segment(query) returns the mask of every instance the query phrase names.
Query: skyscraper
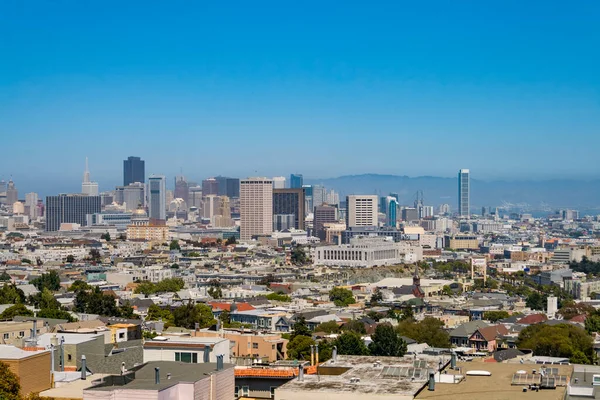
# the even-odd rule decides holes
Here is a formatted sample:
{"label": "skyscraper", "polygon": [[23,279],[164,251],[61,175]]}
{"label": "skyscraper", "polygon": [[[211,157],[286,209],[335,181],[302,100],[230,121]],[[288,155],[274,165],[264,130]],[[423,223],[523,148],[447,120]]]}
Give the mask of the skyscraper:
{"label": "skyscraper", "polygon": [[145,182],[145,161],[138,157],[131,156],[126,160],[124,160],[123,165],[123,186],[127,186],[132,183],[138,182],[143,183]]}
{"label": "skyscraper", "polygon": [[116,187],[115,192],[115,196],[114,201],[122,205],[124,204],[127,212],[131,212],[137,210],[140,205],[145,207],[145,187],[144,183],[136,182],[126,186],[120,186]]}
{"label": "skyscraper", "polygon": [[99,193],[98,186],[98,182],[90,182],[90,175],[88,163],[88,159],[86,156],[85,164],[85,168],[83,176],[81,193],[91,196],[97,196]]}
{"label": "skyscraper", "polygon": [[12,206],[18,199],[18,191],[12,179],[11,178],[8,182],[6,190],[6,203],[8,206]]}
{"label": "skyscraper", "polygon": [[290,177],[290,188],[302,188],[303,186],[303,175],[301,174],[291,174]]}
{"label": "skyscraper", "polygon": [[217,188],[219,196],[226,196],[230,198],[239,198],[240,188],[240,180],[237,178],[232,178],[219,176],[214,178],[217,182],[218,186]]}
{"label": "skyscraper", "polygon": [[273,212],[273,180],[266,178],[261,178],[255,177],[241,180],[240,185],[240,211],[241,223],[240,236],[241,240],[250,240],[253,235],[271,234],[273,226],[272,218]]}
{"label": "skyscraper", "polygon": [[282,176],[278,177],[274,177],[272,178],[273,182],[273,188],[276,189],[284,189],[286,186],[286,178]]}
{"label": "skyscraper", "polygon": [[458,174],[458,204],[459,214],[461,217],[470,218],[470,169],[461,169]]}
{"label": "skyscraper", "polygon": [[351,195],[346,197],[347,209],[346,223],[348,228],[363,226],[378,226],[378,195]]}
{"label": "skyscraper", "polygon": [[149,218],[162,220],[166,220],[166,181],[164,176],[156,175],[151,175],[148,181],[148,192]]}
{"label": "skyscraper", "polygon": [[397,213],[398,203],[395,197],[387,196],[386,199],[386,225],[392,227],[396,227],[397,219]]}
{"label": "skyscraper", "polygon": [[202,192],[204,196],[211,195],[218,195],[219,193],[219,182],[214,178],[209,178],[202,181]]}
{"label": "skyscraper", "polygon": [[174,197],[183,199],[187,207],[187,205],[189,201],[189,189],[188,184],[184,177],[182,176],[178,176],[180,177],[175,177],[175,182]]}
{"label": "skyscraper", "polygon": [[30,192],[32,193],[27,193],[25,197],[25,206],[30,218],[33,219],[37,218],[38,214],[37,204],[39,199],[38,194],[34,192]]}
{"label": "skyscraper", "polygon": [[326,233],[324,229],[324,223],[330,223],[337,222],[337,207],[331,206],[333,205],[324,204],[319,206],[315,206],[314,209],[313,229],[314,231],[313,236],[320,237],[318,238],[324,241],[326,237]]}
{"label": "skyscraper", "polygon": [[282,220],[278,215],[294,215],[294,222],[292,227],[296,229],[305,229],[305,211],[304,190],[301,188],[297,188],[293,189],[273,189],[273,214],[275,219]]}
{"label": "skyscraper", "polygon": [[75,223],[85,227],[86,221],[86,215],[98,213],[101,211],[101,200],[100,196],[91,196],[80,194],[61,194],[57,196],[46,196],[46,231],[58,231],[63,223]]}

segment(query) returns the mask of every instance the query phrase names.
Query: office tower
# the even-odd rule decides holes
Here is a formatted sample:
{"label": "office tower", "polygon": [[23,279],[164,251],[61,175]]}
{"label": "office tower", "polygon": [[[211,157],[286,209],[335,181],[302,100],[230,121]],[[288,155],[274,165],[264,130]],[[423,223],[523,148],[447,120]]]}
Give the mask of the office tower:
{"label": "office tower", "polygon": [[[280,215],[294,215],[294,222],[291,227],[297,229],[305,230],[305,208],[304,190],[301,188],[288,189],[283,188],[279,189],[273,189],[273,213],[274,217]],[[278,231],[282,229],[274,229]]]}
{"label": "office tower", "polygon": [[351,195],[346,197],[347,207],[346,223],[348,228],[363,226],[378,226],[378,195]]}
{"label": "office tower", "polygon": [[7,182],[3,180],[0,180],[0,193],[4,193],[5,195],[7,188]]}
{"label": "office tower", "polygon": [[98,186],[98,182],[90,182],[90,174],[88,164],[88,159],[86,156],[85,165],[85,170],[83,175],[82,188],[81,193],[91,196],[97,196],[99,193]]}
{"label": "office tower", "polygon": [[333,190],[331,190],[326,194],[325,203],[327,203],[327,204],[339,206],[340,201],[339,198],[339,194]]}
{"label": "office tower", "polygon": [[402,210],[402,220],[405,222],[411,222],[418,221],[419,219],[419,212],[416,208],[412,208],[408,207]]}
{"label": "office tower", "polygon": [[282,176],[278,177],[274,177],[272,178],[273,182],[273,188],[276,189],[284,189],[286,186],[286,178]]}
{"label": "office tower", "polygon": [[6,190],[6,203],[8,206],[12,206],[18,199],[18,191],[12,179],[11,178],[8,182]]}
{"label": "office tower", "polygon": [[331,205],[325,204],[318,206],[314,207],[313,230],[314,231],[313,236],[319,237],[321,240],[325,240],[326,234],[324,227],[324,224],[329,223],[333,223],[338,221],[337,211],[337,207]]}
{"label": "office tower", "polygon": [[459,216],[469,218],[470,214],[470,173],[469,169],[461,169],[458,174],[458,200]]}
{"label": "office tower", "polygon": [[424,206],[424,205],[420,207],[419,212],[420,213],[419,216],[421,218],[428,218],[433,217],[434,213],[434,211],[433,206]]}
{"label": "office tower", "polygon": [[37,207],[37,216],[40,217],[44,217],[45,215],[45,205],[44,205],[42,200],[40,199],[37,204],[36,209]]}
{"label": "office tower", "polygon": [[386,199],[386,225],[392,227],[396,227],[397,219],[397,213],[398,203],[396,198],[391,196],[387,196]]}
{"label": "office tower", "polygon": [[273,214],[273,231],[281,232],[287,230],[294,229],[295,219],[295,214]]}
{"label": "office tower", "polygon": [[132,183],[138,182],[143,184],[145,181],[145,161],[138,157],[129,156],[127,160],[124,160],[123,165],[123,186],[127,186]]}
{"label": "office tower", "polygon": [[112,204],[115,200],[115,193],[113,192],[108,191],[106,192],[102,192],[99,194],[101,198],[101,204],[102,208],[103,208]]}
{"label": "office tower", "polygon": [[186,204],[187,206],[189,199],[188,200],[189,195],[189,189],[188,184],[184,177],[182,176],[178,176],[180,177],[175,177],[175,184],[174,197],[177,198],[181,198]]}
{"label": "office tower", "polygon": [[303,185],[302,188],[304,189],[305,201],[305,209],[308,210],[313,210],[313,187],[310,185]]}
{"label": "office tower", "polygon": [[212,225],[215,227],[230,227],[235,225],[235,223],[231,217],[231,209],[230,200],[228,196],[218,196],[218,208],[216,213],[211,220]]}
{"label": "office tower", "polygon": [[136,182],[126,186],[120,186],[116,187],[115,192],[115,202],[121,205],[125,205],[125,210],[128,212],[132,212],[138,209],[139,206],[145,206],[145,187],[144,183]]}
{"label": "office tower", "polygon": [[148,181],[148,196],[149,218],[153,219],[166,220],[166,206],[167,202],[166,189],[166,180],[164,176],[156,175],[152,175]]}
{"label": "office tower", "polygon": [[37,193],[33,192],[29,193],[27,193],[25,197],[25,206],[28,211],[28,212],[30,219],[34,219],[38,217],[38,212],[37,205],[39,198]]}
{"label": "office tower", "polygon": [[189,201],[188,206],[191,207],[195,207],[199,209],[199,210],[202,209],[203,203],[203,195],[201,186],[196,186],[192,187],[189,187],[189,192],[188,197]]}
{"label": "office tower", "polygon": [[220,199],[218,195],[211,194],[204,197],[203,204],[203,210],[202,214],[203,218],[212,219],[213,215],[217,215],[220,203]]}
{"label": "office tower", "polygon": [[382,196],[380,197],[379,198],[379,212],[382,213],[386,214],[387,200],[387,196]]}
{"label": "office tower", "polygon": [[253,235],[271,235],[273,226],[272,220],[273,210],[273,184],[272,179],[255,177],[241,180],[240,185],[240,211],[241,223],[240,236],[241,240],[250,240]]}
{"label": "office tower", "polygon": [[303,181],[303,175],[301,174],[291,174],[290,177],[290,188],[301,188],[304,186]]}
{"label": "office tower", "polygon": [[59,231],[62,223],[74,223],[85,227],[86,221],[86,215],[93,214],[101,212],[101,200],[100,196],[90,196],[82,194],[61,194],[57,196],[46,196],[46,231]]}
{"label": "office tower", "polygon": [[240,182],[239,178],[232,178],[219,176],[214,178],[217,182],[218,188],[218,196],[226,196],[230,198],[239,198]]}
{"label": "office tower", "polygon": [[312,191],[313,207],[319,206],[325,203],[326,203],[327,195],[327,191],[325,187],[321,185],[313,185],[312,187]]}
{"label": "office tower", "polygon": [[202,191],[204,196],[211,195],[218,195],[219,191],[219,186],[218,181],[214,178],[209,178],[202,181]]}

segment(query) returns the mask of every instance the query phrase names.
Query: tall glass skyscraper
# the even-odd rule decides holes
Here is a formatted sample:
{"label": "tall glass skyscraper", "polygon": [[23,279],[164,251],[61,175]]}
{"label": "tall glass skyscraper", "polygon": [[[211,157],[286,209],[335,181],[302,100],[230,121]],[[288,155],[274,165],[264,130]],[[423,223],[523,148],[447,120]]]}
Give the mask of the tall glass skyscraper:
{"label": "tall glass skyscraper", "polygon": [[166,219],[166,180],[165,176],[154,175],[149,178],[148,185],[148,192],[149,218],[164,220]]}
{"label": "tall glass skyscraper", "polygon": [[90,196],[82,194],[61,194],[57,196],[46,196],[46,222],[45,231],[58,231],[62,223],[76,223],[82,226],[86,226],[86,215],[91,214],[100,213],[101,209],[101,200],[100,196]]}
{"label": "tall glass skyscraper", "polygon": [[398,204],[397,199],[391,196],[387,196],[386,199],[386,224],[387,226],[396,227],[397,219],[397,210]]}
{"label": "tall glass skyscraper", "polygon": [[458,174],[458,204],[459,214],[461,217],[470,218],[470,169],[461,169]]}
{"label": "tall glass skyscraper", "polygon": [[291,174],[290,177],[290,188],[302,188],[303,186],[303,175],[301,174]]}
{"label": "tall glass skyscraper", "polygon": [[145,182],[145,162],[139,157],[135,157],[131,156],[126,160],[124,160],[123,173],[123,186],[127,186],[132,183],[138,182],[143,183]]}

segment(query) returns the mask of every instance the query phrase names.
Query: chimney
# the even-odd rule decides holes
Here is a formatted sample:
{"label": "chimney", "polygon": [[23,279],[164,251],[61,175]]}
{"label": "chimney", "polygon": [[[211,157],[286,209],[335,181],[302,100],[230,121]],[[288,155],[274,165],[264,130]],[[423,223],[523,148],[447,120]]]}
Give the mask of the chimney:
{"label": "chimney", "polygon": [[319,363],[319,346],[317,343],[315,346],[316,359],[315,364],[318,365]]}
{"label": "chimney", "polygon": [[225,368],[224,367],[223,361],[224,355],[220,354],[222,355],[217,355],[217,371],[221,371]]}
{"label": "chimney", "polygon": [[332,352],[332,357],[333,363],[336,363],[337,361],[337,346],[334,346]]}
{"label": "chimney", "polygon": [[155,383],[156,385],[160,384],[160,369],[159,367],[155,367]]}
{"label": "chimney", "polygon": [[434,372],[430,370],[429,373],[428,390],[430,391],[434,391],[435,389],[435,376]]}
{"label": "chimney", "polygon": [[203,362],[206,363],[210,362],[210,346],[206,345],[205,344],[204,351],[204,355]]}
{"label": "chimney", "polygon": [[303,365],[300,365],[299,367],[298,380],[299,382],[303,382],[304,380],[304,369]]}
{"label": "chimney", "polygon": [[81,357],[81,380],[86,380],[87,365],[86,364],[86,357],[87,356],[83,355]]}
{"label": "chimney", "polygon": [[314,364],[314,345],[312,345],[310,346],[311,352],[311,366],[315,365]]}
{"label": "chimney", "polygon": [[58,339],[55,333],[50,339],[51,346],[52,345],[56,347],[58,346]]}
{"label": "chimney", "polygon": [[32,342],[36,345],[37,333],[37,321],[35,318],[33,321],[33,327],[31,335]]}
{"label": "chimney", "polygon": [[457,368],[456,367],[457,356],[455,351],[453,351],[451,355],[451,368],[453,369]]}

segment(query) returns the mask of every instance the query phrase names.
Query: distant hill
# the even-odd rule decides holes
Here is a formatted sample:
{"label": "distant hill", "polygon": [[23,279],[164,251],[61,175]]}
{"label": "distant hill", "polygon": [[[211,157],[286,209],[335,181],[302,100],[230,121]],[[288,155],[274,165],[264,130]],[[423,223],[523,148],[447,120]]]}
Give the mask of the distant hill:
{"label": "distant hill", "polygon": [[[600,180],[587,181],[571,180],[523,181],[484,181],[471,179],[471,207],[492,206],[500,206],[504,202],[515,204],[528,204],[532,209],[539,210],[546,206],[551,208],[568,207],[583,209],[587,209],[600,207]],[[445,203],[457,208],[457,178],[446,178],[426,176],[413,178],[406,176],[369,174],[361,174],[322,179],[307,179],[305,183],[310,184],[321,184],[328,188],[336,190],[343,196],[350,194],[371,194],[386,195],[391,192],[400,193],[400,204],[411,205],[414,201],[416,192],[422,189],[426,205],[436,206]]]}

